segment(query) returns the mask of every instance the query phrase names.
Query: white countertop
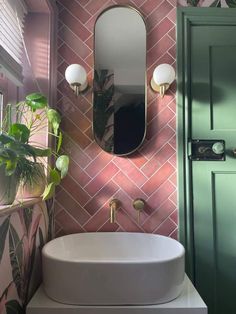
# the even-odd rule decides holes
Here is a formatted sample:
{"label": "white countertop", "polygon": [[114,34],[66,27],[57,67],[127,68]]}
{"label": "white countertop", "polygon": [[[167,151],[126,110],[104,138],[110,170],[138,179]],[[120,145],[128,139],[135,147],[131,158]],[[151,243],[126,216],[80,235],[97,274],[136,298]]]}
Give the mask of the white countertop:
{"label": "white countertop", "polygon": [[27,308],[26,314],[207,314],[207,308],[205,304],[187,276],[186,275],[184,289],[180,296],[174,300],[170,302],[163,304],[154,305],[134,306],[85,306],[69,305],[56,302],[47,297],[44,292],[41,285],[31,300]]}

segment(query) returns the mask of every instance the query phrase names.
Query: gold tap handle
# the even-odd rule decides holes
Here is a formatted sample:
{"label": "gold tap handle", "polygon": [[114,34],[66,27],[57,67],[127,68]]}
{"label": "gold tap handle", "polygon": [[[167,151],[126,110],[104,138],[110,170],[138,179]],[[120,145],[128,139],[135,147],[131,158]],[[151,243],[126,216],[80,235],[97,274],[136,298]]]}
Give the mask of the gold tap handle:
{"label": "gold tap handle", "polygon": [[140,225],[140,216],[141,210],[138,210],[138,225]]}
{"label": "gold tap handle", "polygon": [[140,224],[140,220],[141,212],[144,208],[145,204],[145,201],[143,199],[139,198],[138,198],[134,200],[133,203],[133,207],[137,210],[138,214],[137,220],[138,222],[138,224]]}
{"label": "gold tap handle", "polygon": [[115,223],[116,217],[116,211],[119,207],[120,205],[120,201],[117,199],[113,199],[109,202],[110,210],[110,223]]}

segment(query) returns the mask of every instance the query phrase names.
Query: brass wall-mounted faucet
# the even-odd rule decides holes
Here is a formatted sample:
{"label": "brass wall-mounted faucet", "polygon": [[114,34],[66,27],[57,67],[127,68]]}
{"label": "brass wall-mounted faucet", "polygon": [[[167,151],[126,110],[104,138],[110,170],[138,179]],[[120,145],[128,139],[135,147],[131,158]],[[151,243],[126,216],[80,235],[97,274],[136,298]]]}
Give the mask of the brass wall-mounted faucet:
{"label": "brass wall-mounted faucet", "polygon": [[145,205],[145,201],[143,199],[139,198],[135,199],[133,202],[133,206],[136,211],[137,209],[138,215],[138,224],[140,224],[140,214],[143,209],[144,209]]}
{"label": "brass wall-mounted faucet", "polygon": [[110,223],[115,223],[116,216],[116,212],[120,205],[120,201],[117,199],[112,199],[109,204],[110,210]]}

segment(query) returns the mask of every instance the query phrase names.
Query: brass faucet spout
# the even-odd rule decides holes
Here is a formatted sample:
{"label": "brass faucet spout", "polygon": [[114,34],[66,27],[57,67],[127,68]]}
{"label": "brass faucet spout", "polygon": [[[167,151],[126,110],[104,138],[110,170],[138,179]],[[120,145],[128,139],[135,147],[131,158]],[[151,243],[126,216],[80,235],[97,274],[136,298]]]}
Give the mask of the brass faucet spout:
{"label": "brass faucet spout", "polygon": [[119,200],[115,199],[111,200],[109,204],[110,208],[110,223],[115,223],[116,217],[116,211],[118,208],[120,204]]}

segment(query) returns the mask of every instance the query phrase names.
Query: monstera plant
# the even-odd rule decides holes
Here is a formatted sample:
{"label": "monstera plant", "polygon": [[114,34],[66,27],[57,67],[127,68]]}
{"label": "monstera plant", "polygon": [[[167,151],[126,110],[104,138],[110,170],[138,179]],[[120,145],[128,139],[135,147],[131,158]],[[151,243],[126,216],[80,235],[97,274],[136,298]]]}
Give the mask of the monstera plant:
{"label": "monstera plant", "polygon": [[[24,101],[19,102],[16,106],[7,105],[5,116],[0,135],[0,187],[0,204],[8,204],[14,202],[14,195],[20,182],[24,186],[40,182],[44,182],[44,192],[41,194],[44,200],[52,197],[55,191],[55,188],[66,175],[68,170],[69,162],[69,156],[59,154],[62,142],[62,134],[59,128],[61,120],[60,114],[56,110],[49,107],[46,97],[39,93],[34,93],[27,96]],[[46,147],[35,140],[35,136],[45,133],[45,128],[48,134],[55,138],[55,149]],[[51,162],[49,164],[49,157]]]}

